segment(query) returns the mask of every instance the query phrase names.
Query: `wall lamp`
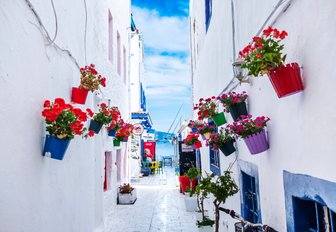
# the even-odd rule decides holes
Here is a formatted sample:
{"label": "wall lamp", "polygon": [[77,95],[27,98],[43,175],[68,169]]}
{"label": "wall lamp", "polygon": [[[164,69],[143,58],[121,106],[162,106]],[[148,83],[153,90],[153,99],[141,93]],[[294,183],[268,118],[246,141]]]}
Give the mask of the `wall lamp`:
{"label": "wall lamp", "polygon": [[244,60],[240,58],[237,58],[233,64],[233,69],[235,78],[237,78],[239,80],[240,84],[243,83],[247,83],[251,85],[252,85],[252,81],[250,77],[248,75],[247,77],[247,72],[248,72],[246,68],[242,68],[242,64],[244,63]]}

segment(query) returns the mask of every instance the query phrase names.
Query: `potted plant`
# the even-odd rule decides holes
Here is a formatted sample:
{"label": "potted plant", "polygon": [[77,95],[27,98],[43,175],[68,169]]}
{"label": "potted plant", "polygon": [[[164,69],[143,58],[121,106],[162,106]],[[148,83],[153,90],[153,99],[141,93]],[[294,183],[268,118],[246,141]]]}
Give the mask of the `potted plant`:
{"label": "potted plant", "polygon": [[230,171],[226,171],[225,170],[224,175],[215,177],[214,173],[210,175],[214,181],[211,181],[210,185],[209,186],[209,191],[214,197],[215,198],[213,202],[215,209],[215,232],[219,232],[219,221],[220,217],[219,206],[222,204],[224,204],[227,198],[236,194],[239,190],[234,180],[231,176],[231,172]]}
{"label": "potted plant", "polygon": [[107,128],[108,132],[108,136],[112,136],[112,137],[116,135],[116,131],[120,128],[122,127],[123,122],[121,118],[121,114],[118,108],[119,107],[111,107],[109,110],[111,118],[111,122],[110,124]]}
{"label": "potted plant", "polygon": [[[76,135],[82,135],[87,129],[83,126],[87,120],[87,114],[78,108],[74,108],[72,105],[65,103],[64,99],[60,98],[56,98],[53,103],[48,100],[44,101],[44,108],[41,115],[45,118],[46,125],[46,129],[49,134],[46,137],[43,153],[43,155],[48,155],[54,159],[63,160],[66,151],[68,147],[70,142],[74,137]],[[93,132],[91,130],[88,134],[88,136],[93,136]]]}
{"label": "potted plant", "polygon": [[208,217],[206,215],[205,217],[204,201],[208,196],[210,193],[209,189],[211,182],[211,177],[209,176],[205,177],[204,177],[201,179],[196,187],[197,200],[201,214],[201,216],[200,220],[197,220],[196,223],[197,226],[199,231],[213,231],[213,229],[212,227],[215,222]]}
{"label": "potted plant", "polygon": [[200,126],[201,127],[203,124],[203,122],[198,120],[194,121],[195,120],[190,120],[188,126],[190,129],[191,127],[192,132],[197,133]]}
{"label": "potted plant", "polygon": [[89,127],[89,130],[93,130],[97,135],[99,133],[103,125],[107,125],[111,122],[112,118],[111,117],[110,110],[105,103],[101,103],[99,106],[99,112],[95,114],[91,111],[90,114],[91,118],[93,115],[93,119],[91,119]]}
{"label": "potted plant", "polygon": [[241,115],[246,115],[248,114],[246,104],[245,102],[248,96],[246,92],[244,90],[242,93],[230,92],[228,94],[224,94],[218,97],[218,100],[222,103],[226,110],[226,112],[230,112],[233,119],[235,122],[240,116]]}
{"label": "potted plant", "polygon": [[94,64],[90,64],[89,66],[85,66],[84,68],[80,68],[81,77],[80,80],[80,85],[77,89],[77,87],[73,87],[72,90],[72,102],[79,104],[85,104],[88,92],[89,91],[93,92],[97,90],[98,90],[100,85],[104,87],[106,86],[106,78],[101,76],[97,71]]}
{"label": "potted plant", "polygon": [[230,135],[229,129],[227,129],[221,128],[219,132],[217,133],[211,134],[209,140],[207,141],[207,145],[211,147],[211,149],[216,150],[220,149],[223,153],[225,156],[229,156],[231,154],[236,151],[236,150],[233,144],[235,141],[234,137],[231,133]]}
{"label": "potted plant", "polygon": [[187,135],[187,136],[183,141],[183,143],[189,146],[193,146],[193,149],[198,149],[202,147],[202,144],[200,140],[199,142],[199,134],[191,132]]}
{"label": "potted plant", "polygon": [[202,135],[203,140],[205,140],[209,139],[211,134],[213,134],[216,130],[216,126],[214,125],[212,125],[208,123],[203,123],[198,129],[198,133]]}
{"label": "potted plant", "polygon": [[135,187],[134,189],[130,184],[124,184],[119,187],[119,189],[117,199],[118,204],[134,204],[137,199],[137,195]]}
{"label": "potted plant", "polygon": [[121,142],[127,142],[130,135],[131,136],[133,133],[134,128],[133,124],[128,123],[124,123],[123,120],[120,120],[119,123],[120,123],[120,127],[116,132],[115,140],[119,140]]}
{"label": "potted plant", "polygon": [[186,194],[185,200],[186,210],[189,212],[195,212],[197,209],[197,199],[194,195],[195,191],[195,186],[193,186],[193,179],[197,178],[199,175],[199,170],[195,167],[190,167],[185,176],[189,179],[189,184],[190,182],[189,188],[185,189],[187,190],[185,191],[190,193],[187,196]]}
{"label": "potted plant", "polygon": [[235,134],[238,137],[242,138],[246,144],[251,154],[256,154],[260,153],[269,149],[268,138],[267,140],[265,129],[267,123],[270,119],[268,117],[262,116],[256,117],[254,120],[250,114],[246,116],[241,116],[241,119],[235,122],[228,126],[231,132]]}
{"label": "potted plant", "polygon": [[198,118],[199,120],[203,120],[207,118],[213,120],[217,126],[220,126],[226,123],[226,120],[223,112],[218,112],[218,109],[216,101],[218,99],[214,96],[213,96],[210,98],[205,99],[201,98],[199,99],[199,103],[194,106],[194,110],[198,110]]}
{"label": "potted plant", "polygon": [[280,31],[275,28],[269,27],[264,30],[261,37],[254,37],[252,43],[247,46],[239,53],[245,62],[241,67],[249,69],[249,75],[257,76],[260,74],[267,74],[279,98],[287,96],[301,91],[304,89],[300,73],[300,69],[298,63],[284,64],[286,56],[281,53],[285,46],[280,44],[282,41],[288,35],[286,31]]}

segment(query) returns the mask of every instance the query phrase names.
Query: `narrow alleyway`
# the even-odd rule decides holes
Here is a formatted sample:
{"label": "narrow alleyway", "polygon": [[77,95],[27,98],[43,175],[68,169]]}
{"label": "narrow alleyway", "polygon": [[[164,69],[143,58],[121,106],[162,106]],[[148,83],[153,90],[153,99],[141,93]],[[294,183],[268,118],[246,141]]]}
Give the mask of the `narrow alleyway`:
{"label": "narrow alleyway", "polygon": [[174,232],[181,231],[186,232],[197,231],[197,228],[195,224],[196,219],[194,213],[186,212],[184,202],[184,196],[179,192],[173,168],[166,168],[163,174],[157,174],[153,176],[145,177],[141,178],[138,183],[131,183],[137,190],[137,200],[134,205],[119,205],[106,217],[105,226],[105,232],[152,232],[161,231]]}

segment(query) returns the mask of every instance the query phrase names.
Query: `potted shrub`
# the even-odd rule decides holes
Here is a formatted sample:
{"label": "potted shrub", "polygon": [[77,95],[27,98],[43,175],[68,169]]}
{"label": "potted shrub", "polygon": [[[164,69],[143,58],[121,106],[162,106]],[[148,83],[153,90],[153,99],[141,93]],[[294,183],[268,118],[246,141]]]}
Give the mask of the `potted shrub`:
{"label": "potted shrub", "polygon": [[199,99],[199,103],[194,106],[194,110],[198,110],[198,118],[199,120],[203,120],[208,118],[213,120],[217,126],[220,126],[226,123],[226,118],[225,120],[224,112],[218,112],[218,107],[216,102],[217,98],[215,96],[211,96],[213,97],[205,99],[201,98]]}
{"label": "potted shrub", "polygon": [[203,124],[203,122],[198,120],[194,121],[195,120],[190,120],[188,126],[190,129],[191,127],[192,132],[197,133],[200,126],[201,127]]}
{"label": "potted shrub", "polygon": [[[43,155],[47,155],[54,159],[63,160],[66,151],[68,147],[70,142],[74,137],[76,135],[83,135],[87,129],[83,126],[87,120],[87,113],[78,108],[75,108],[71,105],[65,103],[64,99],[60,98],[56,98],[53,103],[48,100],[44,101],[44,108],[41,115],[45,118],[46,125],[46,129],[49,134],[46,137],[43,153]],[[91,130],[86,136],[93,136],[94,133]]]}
{"label": "potted shrub", "polygon": [[111,118],[111,122],[110,124],[107,128],[108,132],[108,136],[112,136],[112,137],[116,135],[116,131],[120,128],[122,127],[123,122],[121,118],[121,114],[118,108],[119,107],[111,107],[109,110]]}
{"label": "potted shrub", "polygon": [[270,119],[264,116],[257,117],[253,120],[251,114],[246,116],[241,116],[241,119],[235,122],[228,126],[232,134],[233,133],[238,137],[242,138],[246,144],[251,154],[256,154],[260,153],[269,149],[268,141],[265,130],[267,123]]}
{"label": "potted shrub", "polygon": [[215,174],[211,174],[212,180],[209,186],[209,192],[213,195],[215,199],[213,203],[215,207],[215,232],[219,232],[219,221],[220,217],[219,206],[222,204],[224,204],[227,198],[236,194],[239,190],[234,180],[231,176],[231,172],[230,171],[226,171],[225,170],[224,175],[215,177]]}
{"label": "potted shrub", "polygon": [[249,75],[253,75],[255,76],[267,74],[279,98],[287,96],[301,91],[304,89],[300,73],[300,69],[298,63],[284,64],[286,57],[282,52],[284,45],[280,44],[282,41],[288,35],[286,31],[280,31],[275,28],[270,27],[265,29],[261,37],[254,37],[252,43],[247,46],[239,53],[245,62],[241,67],[249,69]]}
{"label": "potted shrub", "polygon": [[214,125],[212,125],[208,123],[203,123],[198,129],[198,133],[202,135],[203,140],[205,140],[209,139],[211,134],[215,133],[216,129],[216,126]]}
{"label": "potted shrub", "polygon": [[236,121],[240,116],[241,115],[246,115],[248,114],[246,104],[246,102],[245,102],[248,96],[246,92],[244,90],[242,93],[230,92],[228,94],[224,94],[218,97],[218,100],[222,103],[226,110],[226,112],[230,112],[231,115],[234,121]]}
{"label": "potted shrub", "polygon": [[118,204],[134,204],[137,199],[136,189],[130,186],[132,185],[128,184],[124,184],[119,187],[119,189],[117,199]]}
{"label": "potted shrub", "polygon": [[202,147],[202,144],[200,140],[199,142],[199,134],[197,134],[192,132],[191,131],[183,141],[183,143],[189,146],[193,146],[193,149],[198,149]]}
{"label": "potted shrub", "polygon": [[90,116],[92,117],[93,115],[93,119],[91,119],[89,127],[89,130],[93,130],[97,135],[99,133],[103,125],[107,125],[111,122],[112,118],[111,117],[110,110],[105,103],[101,103],[99,106],[99,112],[95,114],[92,113],[94,112],[90,112]]}
{"label": "potted shrub", "polygon": [[199,171],[197,168],[193,167],[190,167],[185,176],[187,176],[189,180],[190,185],[188,186],[190,187],[185,190],[190,194],[187,194],[185,198],[185,202],[186,210],[189,212],[193,212],[197,211],[197,199],[194,195],[195,192],[193,184],[193,179],[197,178],[199,175]]}
{"label": "potted shrub", "polygon": [[202,231],[213,231],[213,229],[212,227],[215,222],[209,218],[205,216],[204,201],[207,198],[210,193],[209,189],[211,182],[211,177],[209,176],[206,177],[201,179],[196,187],[197,200],[201,214],[201,219],[196,221],[196,224],[199,229],[197,230]]}
{"label": "potted shrub", "polygon": [[235,141],[234,137],[233,135],[229,133],[229,129],[224,129],[222,127],[218,133],[211,134],[209,140],[207,141],[207,145],[211,147],[211,149],[216,150],[221,150],[225,156],[229,156],[231,154],[236,151],[236,150],[233,144]]}
{"label": "potted shrub", "polygon": [[97,71],[94,64],[90,64],[89,66],[85,66],[84,68],[80,68],[81,77],[80,80],[80,85],[77,89],[77,87],[73,87],[72,90],[72,102],[79,104],[85,104],[88,93],[88,91],[94,92],[94,91],[98,90],[100,85],[104,87],[106,86],[106,78],[101,76]]}

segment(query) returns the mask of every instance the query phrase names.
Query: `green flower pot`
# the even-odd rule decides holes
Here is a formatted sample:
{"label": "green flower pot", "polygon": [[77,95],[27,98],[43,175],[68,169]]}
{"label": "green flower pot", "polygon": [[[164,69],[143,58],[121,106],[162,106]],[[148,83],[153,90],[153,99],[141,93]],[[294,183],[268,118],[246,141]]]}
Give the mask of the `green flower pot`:
{"label": "green flower pot", "polygon": [[114,139],[113,142],[114,147],[120,147],[120,140],[118,139]]}
{"label": "green flower pot", "polygon": [[220,112],[222,113],[215,114],[212,119],[216,125],[216,126],[220,126],[226,123],[227,122],[224,115],[224,112]]}

